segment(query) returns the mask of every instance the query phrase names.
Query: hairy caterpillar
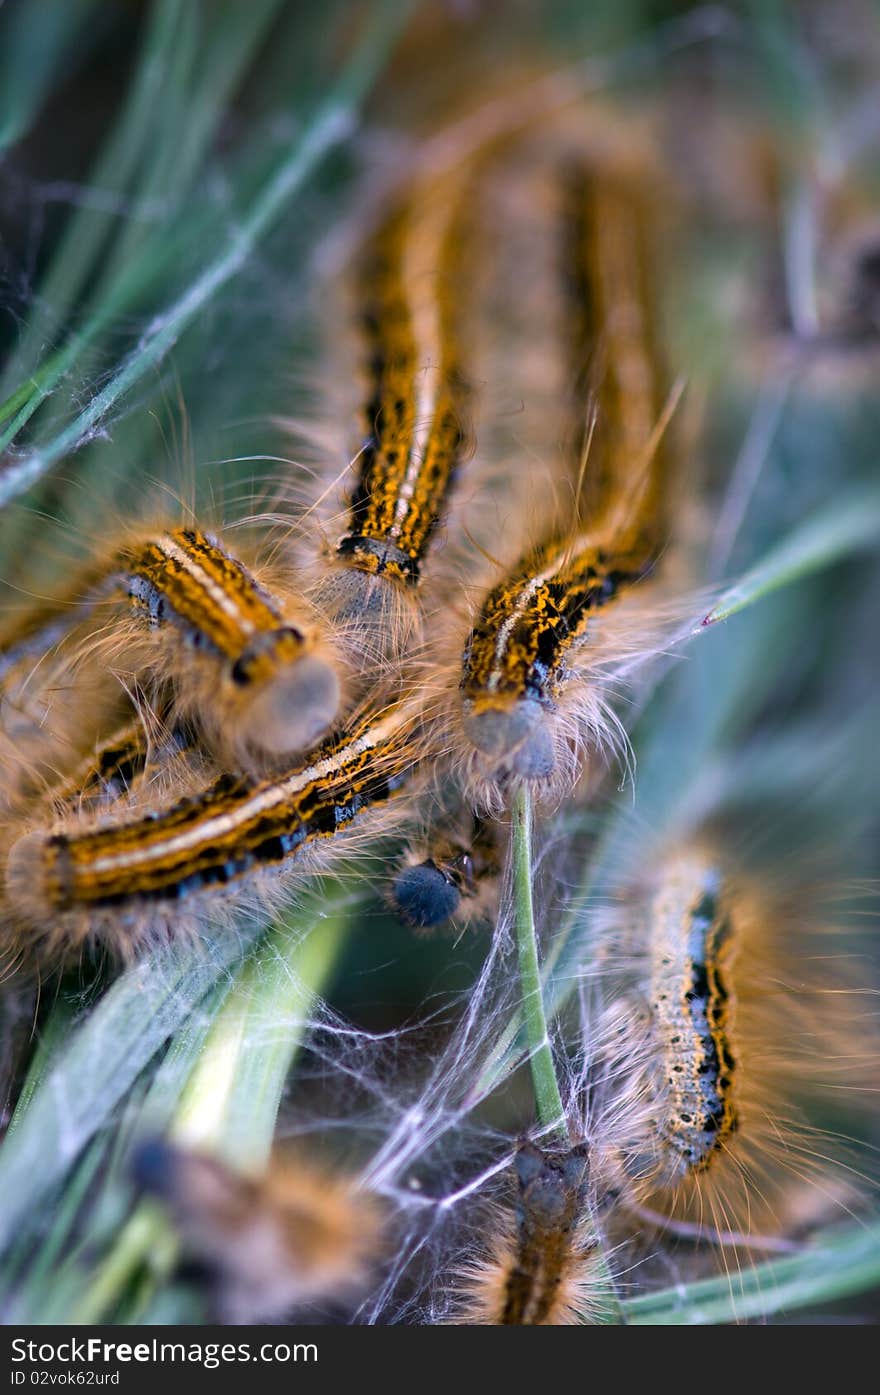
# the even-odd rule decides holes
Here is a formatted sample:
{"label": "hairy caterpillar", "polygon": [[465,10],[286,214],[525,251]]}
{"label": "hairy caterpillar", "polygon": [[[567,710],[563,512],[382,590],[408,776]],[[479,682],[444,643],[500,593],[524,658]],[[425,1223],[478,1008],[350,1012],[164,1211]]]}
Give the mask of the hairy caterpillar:
{"label": "hairy caterpillar", "polygon": [[858,982],[850,964],[835,951],[836,933],[817,916],[807,897],[785,893],[741,872],[712,841],[695,841],[667,851],[638,899],[638,908],[604,947],[610,981],[632,985],[606,1004],[587,1069],[587,1090],[600,1097],[606,1081],[605,1118],[615,1115],[614,1142],[597,1140],[602,1155],[594,1160],[610,1191],[675,1223],[696,1226],[706,1239],[733,1234],[747,1248],[750,1235],[786,1235],[807,1199],[816,1213],[859,1192],[859,1180],[845,1136],[868,1117],[870,1084],[880,1056],[880,1038],[870,988]]}
{"label": "hairy caterpillar", "polygon": [[39,652],[71,637],[86,654],[90,647],[121,673],[174,684],[177,710],[197,720],[209,742],[223,760],[247,768],[303,750],[324,734],[336,716],[340,701],[339,667],[321,641],[316,624],[301,601],[283,600],[264,585],[216,538],[193,525],[146,530],[114,548],[105,564],[94,564],[61,596],[22,621],[5,646],[5,665],[16,669]]}
{"label": "hairy caterpillar", "polygon": [[364,437],[351,465],[353,477],[343,533],[325,547],[323,575],[315,590],[318,605],[333,616],[342,636],[363,660],[398,658],[416,636],[420,621],[419,591],[429,550],[447,511],[458,470],[469,448],[472,391],[464,329],[474,248],[470,214],[472,181],[468,168],[433,183],[417,180],[391,197],[376,229],[357,253],[353,288],[365,390],[362,412]]}
{"label": "hairy caterpillar", "polygon": [[558,531],[527,553],[485,596],[466,642],[459,680],[459,723],[466,750],[465,774],[477,800],[491,808],[503,804],[509,782],[527,781],[540,788],[556,788],[570,778],[574,757],[569,744],[586,730],[597,738],[607,721],[600,677],[604,667],[636,653],[663,624],[659,613],[646,615],[640,592],[616,624],[598,615],[652,573],[663,541],[670,467],[663,434],[671,408],[660,362],[645,210],[634,189],[603,172],[581,166],[576,177],[566,168],[571,228],[565,244],[577,250],[569,274],[572,304],[570,337],[576,364],[575,381],[583,381],[587,341],[593,345],[594,418],[576,433],[571,480],[578,497],[579,527]]}
{"label": "hairy caterpillar", "polygon": [[131,1162],[135,1184],[167,1207],[187,1259],[198,1263],[206,1275],[219,1321],[246,1323],[278,1321],[292,1310],[317,1304],[334,1309],[357,1294],[380,1256],[382,1221],[377,1204],[351,1180],[276,1151],[262,1176],[238,1172],[214,1156],[184,1149],[160,1139],[140,1144]]}
{"label": "hairy caterpillar", "polygon": [[591,1320],[608,1294],[608,1280],[600,1273],[597,1238],[588,1216],[589,1162],[587,1150],[579,1145],[567,1152],[549,1153],[531,1144],[522,1144],[515,1154],[516,1201],[513,1210],[495,1217],[494,1245],[488,1257],[471,1265],[463,1274],[455,1322],[500,1325],[568,1325]]}
{"label": "hairy caterpillar", "polygon": [[344,841],[349,828],[400,794],[420,755],[412,739],[412,714],[401,704],[377,717],[358,721],[289,771],[267,780],[222,774],[209,785],[146,812],[127,809],[125,818],[106,812],[86,823],[63,820],[53,829],[29,833],[12,845],[7,862],[6,891],[21,948],[54,957],[95,939],[124,957],[157,925],[184,923],[187,906],[215,893],[231,905],[236,891],[257,881],[256,894],[272,894],[260,873],[287,872],[294,862],[326,845]]}

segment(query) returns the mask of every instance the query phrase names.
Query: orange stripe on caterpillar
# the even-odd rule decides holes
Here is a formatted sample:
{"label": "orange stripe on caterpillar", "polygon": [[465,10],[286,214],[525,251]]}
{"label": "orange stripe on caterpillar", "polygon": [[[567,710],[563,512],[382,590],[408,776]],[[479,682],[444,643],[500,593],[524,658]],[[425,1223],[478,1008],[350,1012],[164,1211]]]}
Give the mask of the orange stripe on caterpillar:
{"label": "orange stripe on caterpillar", "polygon": [[[375,719],[360,721],[283,775],[262,781],[226,775],[191,795],[143,813],[129,811],[125,819],[103,816],[87,827],[64,822],[55,830],[28,834],[11,848],[6,872],[7,897],[14,916],[27,928],[22,938],[52,954],[98,938],[123,955],[131,950],[127,935],[139,940],[152,927],[147,908],[154,906],[180,914],[186,902],[213,892],[229,896],[264,871],[283,871],[312,847],[333,842],[363,817],[401,793],[419,757],[411,738],[412,716],[401,706]],[[131,931],[138,912],[147,917],[145,927]]]}

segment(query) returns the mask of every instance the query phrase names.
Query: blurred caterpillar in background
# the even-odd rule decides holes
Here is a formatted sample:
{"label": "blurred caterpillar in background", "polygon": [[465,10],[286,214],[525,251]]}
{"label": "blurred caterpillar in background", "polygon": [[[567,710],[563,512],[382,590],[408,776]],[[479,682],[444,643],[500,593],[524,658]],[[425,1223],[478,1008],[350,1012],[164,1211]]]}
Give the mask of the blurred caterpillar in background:
{"label": "blurred caterpillar in background", "polygon": [[[655,647],[664,623],[636,586],[633,604],[605,625],[598,612],[625,599],[631,588],[651,575],[666,535],[671,474],[670,450],[664,436],[673,402],[666,385],[658,333],[649,209],[637,187],[590,163],[565,164],[565,208],[572,375],[581,424],[569,449],[569,488],[575,500],[576,525],[559,528],[524,555],[485,596],[466,642],[460,675],[459,718],[465,780],[472,795],[484,807],[498,810],[506,801],[510,787],[525,781],[537,791],[561,792],[575,777],[584,736],[602,741],[610,727],[603,673],[616,662]],[[584,428],[585,379],[595,397]]]}
{"label": "blurred caterpillar in background", "polygon": [[729,846],[707,837],[667,849],[645,881],[631,918],[622,911],[620,929],[611,928],[600,948],[600,989],[607,1002],[596,1024],[587,1024],[587,1091],[601,1095],[603,1081],[625,1101],[605,1167],[617,1175],[621,1194],[671,1220],[699,1228],[705,1236],[735,1236],[746,1250],[750,1235],[787,1235],[806,1203],[818,1217],[857,1195],[861,1183],[846,1138],[871,1116],[871,1086],[880,1058],[875,992],[841,949],[841,932],[825,921],[819,888],[785,887],[739,868]]}
{"label": "blurred caterpillar in background", "polygon": [[241,1324],[274,1322],[303,1307],[338,1309],[357,1295],[382,1256],[382,1217],[377,1203],[348,1179],[277,1151],[261,1176],[238,1172],[218,1158],[157,1139],[140,1144],[133,1156],[131,1170],[136,1186],[167,1208],[187,1261],[198,1265],[206,1279],[217,1321]]}

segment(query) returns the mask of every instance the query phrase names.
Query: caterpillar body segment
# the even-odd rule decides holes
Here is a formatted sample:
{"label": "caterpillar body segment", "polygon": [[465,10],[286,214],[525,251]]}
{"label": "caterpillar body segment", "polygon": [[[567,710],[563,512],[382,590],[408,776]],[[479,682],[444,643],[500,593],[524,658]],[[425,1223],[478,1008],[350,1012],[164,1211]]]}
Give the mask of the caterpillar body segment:
{"label": "caterpillar body segment", "polygon": [[738,950],[719,866],[695,855],[671,862],[649,908],[651,973],[649,990],[654,1029],[666,1072],[664,1089],[669,1093],[660,1132],[667,1161],[666,1170],[674,1176],[705,1170],[726,1146],[738,1124],[734,1100],[737,1069],[734,1046],[736,1005],[731,998],[731,958]]}
{"label": "caterpillar body segment", "polygon": [[[384,575],[406,585],[417,586],[421,579],[421,564],[445,506],[464,441],[462,420],[467,397],[454,330],[455,318],[448,303],[455,293],[453,286],[443,286],[457,252],[458,230],[447,230],[438,250],[439,265],[434,273],[436,304],[427,314],[409,300],[404,278],[411,208],[397,211],[377,238],[362,270],[360,290],[363,296],[362,324],[371,383],[364,415],[366,435],[357,464],[358,481],[350,502],[349,529],[336,546],[337,557],[371,576]],[[426,339],[420,344],[418,330],[423,327]]]}
{"label": "caterpillar body segment", "polygon": [[69,951],[88,941],[99,941],[124,957],[155,929],[199,907],[213,895],[232,905],[238,892],[271,897],[273,887],[299,861],[315,866],[317,851],[345,845],[349,830],[363,822],[382,829],[381,811],[403,791],[418,762],[418,749],[412,741],[412,713],[400,705],[371,720],[361,720],[286,772],[265,780],[227,774],[191,793],[144,812],[128,809],[124,818],[105,814],[90,823],[62,821],[57,828],[27,834],[12,847],[7,864],[7,897],[12,912],[22,926],[24,943],[42,945],[50,955]]}
{"label": "caterpillar body segment", "polygon": [[173,705],[169,694],[156,710],[142,708],[110,737],[97,743],[94,749],[61,784],[47,792],[59,818],[77,810],[112,810],[126,803],[133,809],[141,809],[177,789],[182,793],[205,779],[212,766],[194,740],[192,731],[173,722]]}
{"label": "caterpillar body segment", "polygon": [[569,300],[567,333],[571,367],[573,435],[571,457],[577,464],[577,513],[585,529],[616,539],[621,553],[636,552],[652,557],[666,539],[671,461],[661,426],[668,406],[669,386],[664,368],[655,279],[655,213],[633,176],[623,177],[598,164],[571,158],[563,167],[564,275]]}

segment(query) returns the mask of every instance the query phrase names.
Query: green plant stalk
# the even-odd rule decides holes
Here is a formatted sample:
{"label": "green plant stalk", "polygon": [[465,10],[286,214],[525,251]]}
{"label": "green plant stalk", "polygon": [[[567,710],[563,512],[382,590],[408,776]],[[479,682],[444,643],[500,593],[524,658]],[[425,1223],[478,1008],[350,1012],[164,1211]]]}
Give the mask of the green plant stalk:
{"label": "green plant stalk", "polygon": [[[29,321],[2,377],[4,390],[25,378],[0,409],[0,419],[7,420],[43,378],[44,364],[36,372],[41,345],[51,342],[85,284],[119,215],[114,210],[83,207],[72,212],[39,290],[40,311]],[[180,28],[185,9],[184,0],[156,0],[151,12],[125,106],[89,176],[89,183],[96,189],[123,197],[147,143],[154,134],[155,114],[167,77],[167,55],[170,49],[176,55],[182,50]]]}
{"label": "green plant stalk", "polygon": [[[175,94],[177,102],[162,118],[164,137],[145,172],[131,216],[114,245],[107,264],[91,296],[93,304],[100,304],[113,283],[137,254],[152,206],[178,198],[189,189],[227,107],[231,96],[277,14],[282,0],[253,0],[245,7],[234,0],[224,6],[225,13],[214,15],[193,42],[201,72],[196,72],[188,86],[178,82]],[[184,7],[188,18],[193,8]]]}
{"label": "green plant stalk", "polygon": [[[88,180],[94,187],[134,201],[126,216],[126,223],[108,251],[104,250],[120,215],[115,210],[84,208],[74,210],[39,291],[40,309],[27,326],[1,379],[5,390],[20,383],[0,407],[0,421],[12,420],[0,440],[0,450],[8,445],[109,322],[131,304],[144,278],[129,272],[137,263],[137,253],[148,228],[159,268],[169,260],[161,254],[169,240],[166,227],[151,210],[171,204],[188,189],[230,93],[275,14],[280,0],[264,0],[230,16],[236,27],[231,38],[217,14],[204,36],[197,32],[198,9],[182,0],[155,0],[125,107]],[[91,292],[83,328],[38,366],[40,348],[54,338],[104,252],[100,281]],[[193,72],[197,59],[204,69],[200,87]],[[140,168],[139,185],[129,187]],[[168,52],[175,56],[169,70]]]}
{"label": "green plant stalk", "polygon": [[216,938],[208,956],[204,947],[178,947],[146,957],[113,984],[83,1022],[66,1034],[51,1058],[46,1075],[24,1109],[17,1110],[16,1128],[0,1152],[0,1250],[19,1233],[28,1216],[38,1214],[41,1202],[73,1164],[84,1146],[102,1129],[135,1080],[169,1038],[185,1024],[219,979],[241,960],[261,926],[253,924]]}
{"label": "green plant stalk", "polygon": [[322,920],[304,939],[301,921],[289,915],[271,932],[244,967],[215,1020],[200,1059],[184,1091],[170,1133],[185,1145],[218,1151],[234,1166],[259,1171],[268,1161],[284,1086],[298,1055],[310,1011],[336,965],[351,927],[351,904],[345,896],[320,912]]}
{"label": "green plant stalk", "polygon": [[[543,986],[537,951],[532,890],[532,800],[526,787],[518,792],[513,805],[513,885],[515,928],[522,995],[522,1014],[529,1047],[529,1058],[539,1122],[566,1146],[570,1141],[563,1105],[555,1071],[544,1009]],[[613,1323],[620,1320],[621,1311],[612,1276],[604,1257],[600,1254],[598,1262],[601,1274],[605,1281],[605,1290],[593,1321],[601,1323]]]}
{"label": "green plant stalk", "polygon": [[[20,1258],[14,1246],[4,1258],[5,1277],[10,1284],[17,1260],[24,1273],[12,1300],[18,1321],[66,1321],[82,1290],[82,1268],[91,1263],[90,1257],[105,1243],[88,1227],[70,1248],[69,1242],[82,1215],[80,1206],[93,1188],[99,1167],[105,1176],[120,1168],[131,1145],[131,1131],[136,1128],[141,1135],[165,1132],[186,1081],[195,1067],[212,1021],[231,987],[227,980],[216,987],[177,1033],[151,1080],[146,1096],[135,1102],[131,1097],[108,1150],[106,1135],[97,1137],[65,1183],[57,1213],[53,1214],[50,1227],[34,1254],[33,1235],[25,1235]],[[49,1023],[63,1020],[56,1008]],[[160,1251],[168,1247],[159,1243]]]}
{"label": "green plant stalk", "polygon": [[797,1310],[816,1302],[833,1302],[880,1285],[880,1225],[875,1224],[812,1244],[801,1254],[755,1266],[624,1302],[622,1306],[628,1323],[642,1325],[705,1325],[739,1321]]}
{"label": "green plant stalk", "polygon": [[[325,902],[319,923],[306,929],[307,914],[289,915],[273,929],[245,963],[217,1013],[170,1123],[169,1136],[181,1145],[216,1153],[243,1170],[260,1171],[268,1160],[285,1083],[302,1044],[310,1008],[333,972],[353,922],[352,898],[338,894]],[[75,1306],[69,1320],[81,1324],[110,1319],[134,1287],[137,1295],[125,1317],[135,1322],[171,1274],[178,1254],[178,1244],[163,1209],[143,1201],[125,1224],[111,1250]],[[309,903],[310,911],[318,906],[317,898]]]}
{"label": "green plant stalk", "polygon": [[[88,324],[102,327],[131,304],[139,282],[128,270],[150,260],[157,271],[175,263],[169,254],[175,240],[167,236],[164,219],[157,219],[156,208],[166,208],[174,213],[189,193],[233,91],[277,11],[281,0],[254,0],[245,8],[233,2],[225,6],[226,18],[219,13],[203,34],[198,32],[196,7],[183,6],[184,28],[171,45],[174,78],[158,105],[148,130],[150,144],[126,220],[102,258],[99,278],[91,290],[84,315]],[[82,352],[86,344],[80,336],[80,352],[76,355],[67,385],[70,397],[84,396],[90,385],[88,360]],[[64,421],[65,409],[56,403],[48,411],[48,431]]]}
{"label": "green plant stalk", "polygon": [[78,1325],[88,1325],[101,1321],[105,1315],[113,1314],[126,1291],[146,1265],[156,1284],[164,1282],[172,1271],[178,1254],[176,1238],[161,1207],[150,1201],[142,1201],[121,1230],[113,1247],[89,1285],[87,1290],[75,1304],[66,1321]]}
{"label": "green plant stalk", "polygon": [[216,294],[244,266],[256,246],[322,158],[351,132],[358,107],[410,8],[399,0],[385,0],[342,76],[293,149],[266,182],[248,213],[243,217],[233,236],[181,297],[152,320],[135,349],[77,417],[44,446],[8,462],[0,479],[0,507],[30,488],[65,456],[79,449],[111,412],[116,403],[168,354],[186,328]]}
{"label": "green plant stalk", "polygon": [[[104,1158],[103,1140],[93,1142],[69,1180],[51,1218],[51,1224],[44,1240],[35,1254],[32,1236],[25,1235],[4,1254],[2,1269],[2,1280],[4,1311],[11,1320],[27,1322],[37,1313],[43,1314],[46,1310],[46,1281],[54,1281],[62,1266],[64,1249],[74,1234],[81,1206],[89,1190],[94,1184],[96,1174]],[[33,1305],[30,1300],[33,1293],[40,1295]]]}
{"label": "green plant stalk", "polygon": [[721,596],[702,622],[703,627],[709,627],[736,614],[780,588],[795,582],[860,550],[875,545],[880,537],[880,495],[875,489],[843,498],[837,506],[826,510],[803,523]]}
{"label": "green plant stalk", "polygon": [[531,795],[524,786],[515,797],[512,819],[514,926],[518,957],[523,1019],[530,1053],[529,1057],[538,1119],[542,1126],[567,1140],[564,1111],[555,1071],[543,1002],[543,992],[535,928],[532,889],[532,812]]}
{"label": "green plant stalk", "polygon": [[32,1100],[55,1063],[57,1050],[70,1031],[76,1014],[73,1005],[66,998],[60,998],[56,1003],[41,1032],[36,1048],[31,1055],[26,1076],[21,1088],[6,1134],[7,1139],[13,1137],[27,1113]]}

